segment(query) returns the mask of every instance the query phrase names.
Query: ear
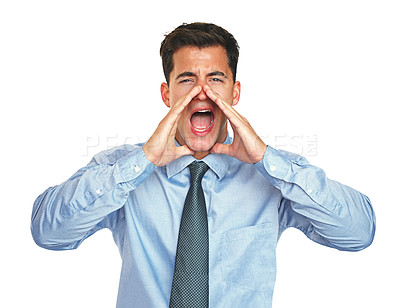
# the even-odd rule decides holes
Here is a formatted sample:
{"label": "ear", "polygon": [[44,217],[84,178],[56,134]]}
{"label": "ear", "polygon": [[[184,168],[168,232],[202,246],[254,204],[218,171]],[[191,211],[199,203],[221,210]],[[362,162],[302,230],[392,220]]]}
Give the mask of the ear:
{"label": "ear", "polygon": [[161,85],[161,96],[163,101],[166,106],[170,108],[169,91],[169,87],[167,83],[163,82]]}
{"label": "ear", "polygon": [[233,106],[237,105],[238,101],[239,102],[241,90],[241,85],[239,81],[236,81],[233,88]]}

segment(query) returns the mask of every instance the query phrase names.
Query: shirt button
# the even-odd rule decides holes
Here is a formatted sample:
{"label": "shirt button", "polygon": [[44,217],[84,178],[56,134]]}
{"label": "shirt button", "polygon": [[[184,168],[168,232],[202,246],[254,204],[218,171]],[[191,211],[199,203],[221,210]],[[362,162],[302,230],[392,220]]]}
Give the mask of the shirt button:
{"label": "shirt button", "polygon": [[307,191],[310,195],[312,193],[312,189],[308,189]]}
{"label": "shirt button", "polygon": [[138,166],[135,166],[134,171],[136,172],[138,172],[142,169]]}
{"label": "shirt button", "polygon": [[101,192],[100,188],[99,190],[98,188],[95,192],[97,193],[95,194],[100,194]]}
{"label": "shirt button", "polygon": [[274,170],[275,172],[277,168],[275,167],[277,166],[272,165],[271,167],[270,165],[270,171],[274,172]]}

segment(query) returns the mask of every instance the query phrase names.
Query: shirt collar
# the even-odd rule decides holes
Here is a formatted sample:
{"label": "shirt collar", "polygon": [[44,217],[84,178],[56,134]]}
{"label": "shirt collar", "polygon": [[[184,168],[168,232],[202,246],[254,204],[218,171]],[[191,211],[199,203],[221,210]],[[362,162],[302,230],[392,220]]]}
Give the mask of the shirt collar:
{"label": "shirt collar", "polygon": [[[215,154],[211,153],[199,161],[204,161],[210,168],[216,174],[220,181],[224,177],[228,170],[229,166],[230,157],[226,155],[222,154]],[[193,156],[189,155],[185,155],[173,161],[165,166],[165,171],[168,178],[170,178],[182,171],[184,169],[191,163],[197,160]],[[228,133],[226,138],[223,144],[232,144],[232,139]],[[179,144],[175,139],[175,145],[179,147]]]}

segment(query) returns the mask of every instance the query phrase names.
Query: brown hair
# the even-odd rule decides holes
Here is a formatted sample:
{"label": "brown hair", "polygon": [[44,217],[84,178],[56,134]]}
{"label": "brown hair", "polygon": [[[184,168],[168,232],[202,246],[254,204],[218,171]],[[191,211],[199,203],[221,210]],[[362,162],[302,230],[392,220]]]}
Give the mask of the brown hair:
{"label": "brown hair", "polygon": [[167,82],[169,85],[169,78],[174,65],[173,60],[173,54],[179,49],[186,46],[192,46],[202,48],[216,46],[221,46],[225,48],[227,55],[227,61],[233,75],[233,82],[236,82],[236,73],[239,54],[239,47],[237,42],[233,35],[221,27],[210,23],[200,23],[199,22],[188,24],[184,23],[168,34],[165,37],[161,44],[160,53],[162,60],[163,70]]}

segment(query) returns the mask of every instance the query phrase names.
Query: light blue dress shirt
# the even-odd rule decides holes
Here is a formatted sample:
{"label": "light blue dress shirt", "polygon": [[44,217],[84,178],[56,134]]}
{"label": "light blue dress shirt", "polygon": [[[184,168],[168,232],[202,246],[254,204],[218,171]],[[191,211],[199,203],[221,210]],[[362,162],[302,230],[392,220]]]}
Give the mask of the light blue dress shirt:
{"label": "light blue dress shirt", "polygon": [[[355,190],[327,178],[321,169],[311,165],[301,156],[277,150],[268,145],[264,158],[255,165],[246,164],[226,155],[210,154],[203,159],[210,167],[202,180],[208,215],[209,235],[210,307],[216,308],[271,307],[276,271],[276,246],[281,233],[289,227],[299,228],[310,239],[320,244],[342,250],[357,251],[369,246],[373,240],[375,228],[375,217],[368,198]],[[175,255],[182,210],[189,185],[189,170],[187,166],[195,159],[191,156],[184,156],[163,167],[156,168],[146,157],[142,149],[143,144],[121,146],[96,154],[91,162],[62,184],[48,189],[35,200],[31,226],[34,239],[39,246],[55,250],[75,249],[84,240],[101,228],[110,228],[122,258],[122,265],[117,308],[135,307],[158,308],[168,307],[174,267]],[[226,143],[232,142],[228,136]]]}

